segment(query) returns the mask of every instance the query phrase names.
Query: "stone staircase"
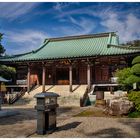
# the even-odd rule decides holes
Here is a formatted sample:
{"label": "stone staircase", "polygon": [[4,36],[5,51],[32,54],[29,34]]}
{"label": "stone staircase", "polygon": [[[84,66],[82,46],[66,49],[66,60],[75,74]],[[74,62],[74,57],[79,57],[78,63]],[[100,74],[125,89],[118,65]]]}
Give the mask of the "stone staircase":
{"label": "stone staircase", "polygon": [[[69,85],[46,85],[45,88],[46,91],[49,92],[54,92],[60,95],[60,97],[58,99],[58,104],[61,106],[80,106],[80,97],[82,97],[86,89],[87,85],[73,85],[73,89],[72,90],[74,91],[70,92],[69,91]],[[33,90],[29,93],[26,92],[24,96],[15,103],[16,104],[26,104],[34,106],[36,103],[36,98],[35,100],[34,95],[36,95],[36,94],[41,92],[42,90],[42,85],[38,87]]]}

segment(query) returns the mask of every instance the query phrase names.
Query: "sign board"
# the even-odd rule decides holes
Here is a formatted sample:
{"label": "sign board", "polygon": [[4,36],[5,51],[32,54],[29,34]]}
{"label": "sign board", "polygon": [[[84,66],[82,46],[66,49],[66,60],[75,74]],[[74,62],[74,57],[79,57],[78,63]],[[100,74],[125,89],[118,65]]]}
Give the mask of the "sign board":
{"label": "sign board", "polygon": [[135,83],[133,83],[133,89],[136,90],[137,88],[137,84]]}

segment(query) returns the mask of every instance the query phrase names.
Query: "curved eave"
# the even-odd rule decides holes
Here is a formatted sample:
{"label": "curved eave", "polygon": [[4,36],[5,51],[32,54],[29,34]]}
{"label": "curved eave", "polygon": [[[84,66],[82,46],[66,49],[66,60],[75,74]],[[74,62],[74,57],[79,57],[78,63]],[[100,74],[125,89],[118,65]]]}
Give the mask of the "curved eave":
{"label": "curved eave", "polygon": [[82,59],[86,57],[91,58],[95,57],[108,56],[116,56],[120,55],[124,56],[128,55],[132,55],[136,54],[136,55],[140,53],[140,51],[138,52],[125,53],[119,54],[107,54],[95,55],[91,55],[79,56],[65,57],[50,58],[45,58],[31,59],[16,60],[14,60],[8,61],[10,60],[4,61],[0,61],[3,62],[8,62],[15,63],[28,61],[29,62],[35,61],[33,62],[40,61],[46,61],[51,60],[49,61],[53,60],[57,60],[72,59]]}

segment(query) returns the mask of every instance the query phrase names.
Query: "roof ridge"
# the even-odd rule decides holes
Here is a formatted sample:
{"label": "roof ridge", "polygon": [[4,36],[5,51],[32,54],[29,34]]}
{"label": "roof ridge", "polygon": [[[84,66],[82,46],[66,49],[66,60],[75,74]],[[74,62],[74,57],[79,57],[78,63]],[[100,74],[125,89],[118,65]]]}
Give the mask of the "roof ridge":
{"label": "roof ridge", "polygon": [[71,36],[61,37],[51,38],[47,38],[51,41],[56,41],[69,40],[78,39],[82,39],[85,38],[83,39],[88,38],[100,37],[104,37],[110,35],[108,34],[115,35],[116,35],[116,32],[104,32],[102,33],[91,34],[85,35],[79,35]]}
{"label": "roof ridge", "polygon": [[40,50],[46,46],[50,41],[49,39],[45,39],[44,44],[40,47],[38,49],[31,51],[34,53],[38,52]]}

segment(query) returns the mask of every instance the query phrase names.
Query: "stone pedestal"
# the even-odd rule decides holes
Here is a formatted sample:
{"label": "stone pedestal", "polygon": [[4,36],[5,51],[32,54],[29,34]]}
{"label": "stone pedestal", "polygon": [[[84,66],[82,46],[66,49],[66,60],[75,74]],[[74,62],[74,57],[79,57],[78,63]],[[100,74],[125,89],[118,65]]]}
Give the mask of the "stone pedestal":
{"label": "stone pedestal", "polygon": [[106,103],[106,101],[104,99],[104,91],[96,91],[96,101],[95,106],[98,107],[105,107]]}
{"label": "stone pedestal", "polygon": [[106,103],[107,102],[103,99],[101,100],[96,100],[95,105],[97,107],[105,107]]}

